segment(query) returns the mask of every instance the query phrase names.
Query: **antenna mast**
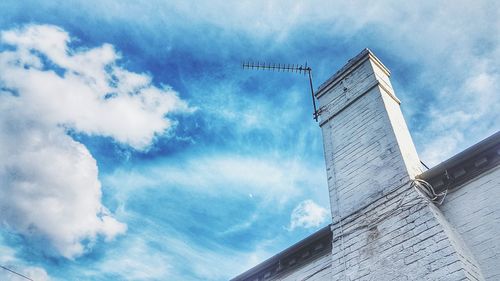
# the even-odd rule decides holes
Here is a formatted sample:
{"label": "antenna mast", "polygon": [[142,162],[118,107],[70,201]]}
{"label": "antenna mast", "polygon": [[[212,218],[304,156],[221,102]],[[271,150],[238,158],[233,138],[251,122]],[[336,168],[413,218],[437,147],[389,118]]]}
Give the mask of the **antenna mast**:
{"label": "antenna mast", "polygon": [[258,63],[260,62],[254,63],[247,62],[242,64],[243,69],[269,70],[276,71],[281,72],[279,71],[288,72],[293,72],[301,74],[308,74],[310,88],[314,112],[313,115],[315,121],[318,122],[318,113],[315,100],[312,79],[312,68],[307,65],[307,61],[304,65],[287,64],[289,65],[283,64],[274,64]]}

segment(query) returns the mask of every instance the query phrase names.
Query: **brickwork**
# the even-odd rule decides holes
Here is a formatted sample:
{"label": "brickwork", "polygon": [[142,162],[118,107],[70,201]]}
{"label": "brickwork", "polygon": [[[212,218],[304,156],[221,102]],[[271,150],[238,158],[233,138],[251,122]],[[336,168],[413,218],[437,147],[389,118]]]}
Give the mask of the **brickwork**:
{"label": "brickwork", "polygon": [[381,195],[383,191],[407,181],[412,177],[420,173],[418,157],[399,107],[399,101],[395,96],[388,80],[388,72],[367,53],[366,57],[350,70],[331,86],[327,85],[318,94],[321,111],[322,127],[325,157],[332,212],[333,223],[344,216],[357,210]]}
{"label": "brickwork", "polygon": [[[422,174],[420,162],[400,109],[400,102],[392,89],[387,68],[368,50],[364,50],[322,85],[316,94],[318,99],[332,215],[331,236],[325,228],[286,251],[268,262],[258,266],[256,271],[243,274],[239,280],[324,280],[357,281],[379,280],[388,281],[410,280],[455,281],[467,280],[482,281],[496,281],[500,279],[500,132]],[[412,186],[414,178],[431,182],[437,193],[450,190],[442,205],[438,205]],[[314,245],[321,235],[321,245],[332,245],[305,260],[303,252],[312,252],[305,245]]]}
{"label": "brickwork", "polygon": [[420,163],[399,106],[399,102],[390,84],[388,70],[368,51],[353,60],[327,84],[322,86],[317,95],[320,104],[326,164],[333,221],[332,280],[484,280],[475,260],[458,233],[447,221],[441,211],[410,186],[410,180],[420,173]]}
{"label": "brickwork", "polygon": [[443,204],[440,208],[450,223],[454,225],[458,232],[465,242],[480,266],[485,279],[489,281],[493,281],[500,280],[500,182],[500,167],[496,168],[455,189],[447,197]]}
{"label": "brickwork", "polygon": [[458,237],[453,236],[453,229],[447,225],[443,225],[444,217],[438,209],[420,196],[409,187],[398,188],[338,223],[332,226],[333,237],[332,269],[332,280],[483,280],[472,258],[466,254]]}
{"label": "brickwork", "polygon": [[331,252],[295,270],[284,275],[279,276],[269,280],[279,280],[288,281],[303,280],[314,281],[331,280]]}

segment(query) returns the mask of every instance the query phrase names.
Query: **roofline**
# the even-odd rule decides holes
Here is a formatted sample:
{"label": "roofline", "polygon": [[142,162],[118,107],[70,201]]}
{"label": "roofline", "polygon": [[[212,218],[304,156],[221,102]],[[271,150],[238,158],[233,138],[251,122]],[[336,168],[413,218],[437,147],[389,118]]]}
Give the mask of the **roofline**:
{"label": "roofline", "polygon": [[[311,235],[303,239],[279,253],[275,255],[254,267],[239,275],[230,280],[233,281],[245,280],[250,277],[256,275],[265,271],[280,263],[284,259],[296,254],[302,250],[307,248],[313,244],[317,241],[327,237],[331,240],[332,239],[331,228],[331,223],[317,231]],[[331,241],[330,241],[329,245],[331,246]]]}
{"label": "roofline", "polygon": [[[417,176],[419,178],[427,181],[433,185],[437,192],[455,188],[500,164],[500,131],[499,131],[450,158]],[[282,262],[299,254],[303,251],[305,252],[318,241],[325,239],[330,239],[328,244],[331,249],[332,234],[330,225],[326,226],[309,236],[243,273],[230,280],[237,281],[249,280],[250,277],[258,277],[262,275],[267,278],[271,275],[264,276],[266,273],[279,275],[292,267],[282,269]],[[291,266],[303,264],[299,262]]]}
{"label": "roofline", "polygon": [[500,130],[492,135],[439,164],[417,176],[417,178],[428,181],[437,191],[443,191],[446,189],[451,189],[460,185],[484,172],[485,172],[499,165],[500,163]]}

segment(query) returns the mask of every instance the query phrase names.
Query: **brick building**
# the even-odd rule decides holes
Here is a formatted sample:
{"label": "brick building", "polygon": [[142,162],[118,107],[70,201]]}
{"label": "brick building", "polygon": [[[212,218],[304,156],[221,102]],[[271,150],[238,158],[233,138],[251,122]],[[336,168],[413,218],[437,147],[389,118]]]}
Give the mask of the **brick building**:
{"label": "brick building", "polygon": [[500,278],[500,132],[493,135],[429,170],[423,171],[400,108],[400,102],[393,91],[389,78],[390,72],[371,51],[365,49],[319,87],[315,94],[319,103],[331,210],[332,224],[233,279],[254,281],[269,280],[480,280],[496,281]]}

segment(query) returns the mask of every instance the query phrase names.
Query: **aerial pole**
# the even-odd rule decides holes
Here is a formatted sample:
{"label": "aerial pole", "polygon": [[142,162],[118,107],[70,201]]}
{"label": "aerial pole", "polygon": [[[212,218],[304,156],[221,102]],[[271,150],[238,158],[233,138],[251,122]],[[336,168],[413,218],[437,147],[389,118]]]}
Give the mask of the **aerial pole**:
{"label": "aerial pole", "polygon": [[287,64],[289,65],[283,64],[273,64],[259,63],[247,62],[242,64],[243,69],[269,70],[276,71],[281,72],[279,71],[288,72],[293,72],[301,74],[308,74],[310,88],[313,107],[314,112],[313,113],[313,117],[316,122],[318,122],[318,112],[316,106],[316,102],[315,100],[312,79],[312,68],[307,65],[307,61],[304,65]]}

